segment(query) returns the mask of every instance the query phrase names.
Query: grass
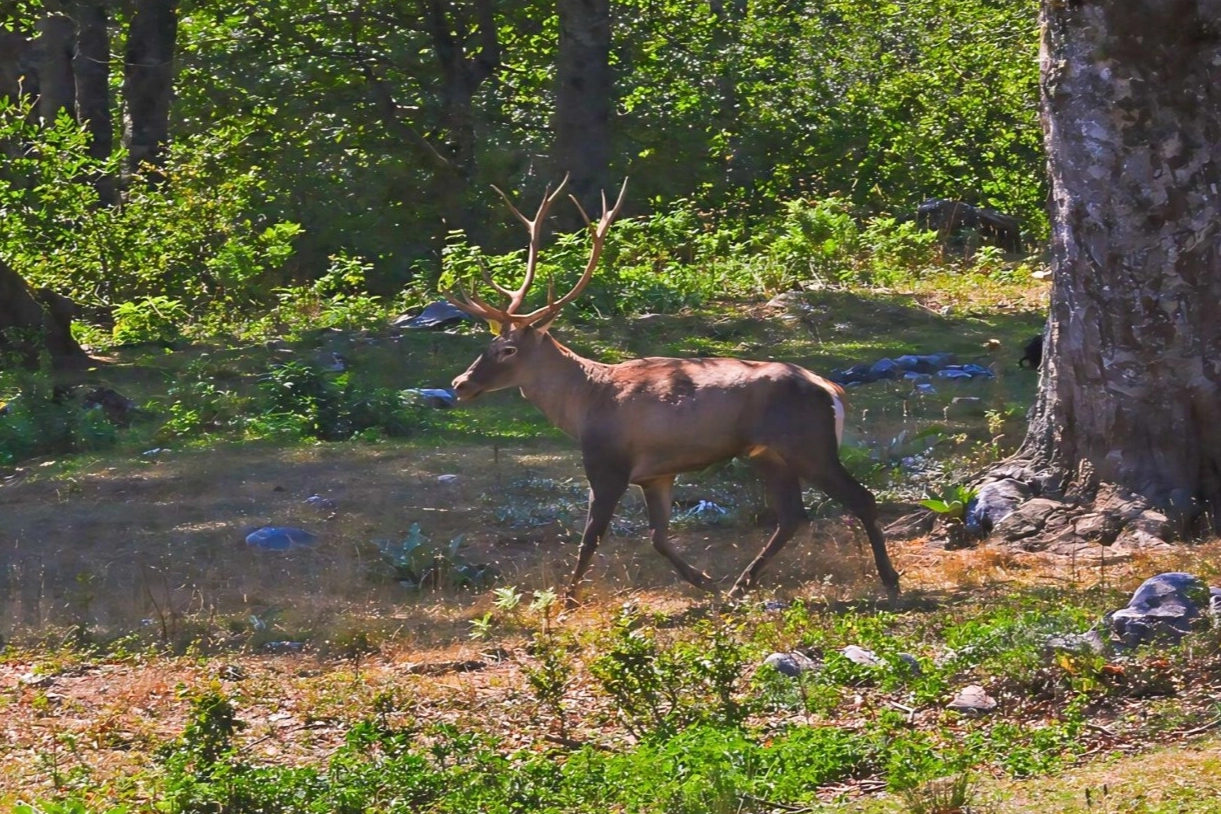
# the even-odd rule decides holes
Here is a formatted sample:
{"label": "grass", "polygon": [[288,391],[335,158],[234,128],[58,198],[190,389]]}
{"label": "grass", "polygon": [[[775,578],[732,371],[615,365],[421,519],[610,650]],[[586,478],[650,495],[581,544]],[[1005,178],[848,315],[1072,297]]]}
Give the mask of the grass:
{"label": "grass", "polygon": [[[495,394],[469,410],[419,413],[407,438],[367,434],[341,443],[267,434],[250,420],[274,363],[340,352],[369,388],[441,387],[482,348],[486,335],[464,329],[455,334],[318,334],[286,347],[197,345],[166,353],[127,349],[83,375],[145,403],[161,417],[121,432],[110,450],[29,460],[0,472],[0,625],[8,643],[0,662],[0,698],[8,740],[0,752],[0,806],[39,799],[42,810],[103,810],[114,804],[171,811],[587,811],[950,811],[964,801],[945,777],[971,777],[975,810],[1202,811],[1217,765],[1190,745],[1143,753],[1149,742],[1178,744],[1211,726],[1221,665],[1215,633],[1201,633],[1182,648],[1116,660],[1048,656],[1041,646],[1048,633],[1083,630],[1155,569],[1218,576],[1214,547],[1069,561],[993,549],[941,552],[916,541],[891,545],[907,591],[900,609],[881,609],[870,556],[855,531],[810,492],[817,520],[777,558],[751,602],[729,607],[685,587],[648,545],[641,498],[629,494],[599,555],[583,608],[558,616],[548,590],[567,578],[584,513],[585,487],[576,450],[515,393]],[[736,303],[624,322],[572,319],[559,333],[576,350],[604,359],[701,353],[790,359],[822,371],[884,356],[945,350],[996,366],[998,378],[988,384],[941,384],[937,396],[913,399],[904,385],[879,383],[852,390],[848,461],[898,512],[925,488],[902,459],[925,454],[939,486],[1016,444],[1037,377],[1015,366],[1022,345],[1039,327],[1039,286],[946,276],[905,293],[825,291],[809,295],[807,309]],[[676,543],[696,566],[731,579],[768,535],[760,488],[745,467],[731,464],[684,478],[675,496],[680,508],[711,500],[732,510],[722,521],[693,516],[676,524]],[[406,588],[378,546],[424,536],[442,556],[454,539],[463,563],[495,566],[502,590]],[[300,525],[321,535],[314,550],[255,553],[242,542],[250,525]],[[967,683],[980,683],[1001,702],[996,714],[973,720],[945,711],[945,701]],[[756,667],[768,653],[799,648],[823,666],[795,681]],[[995,410],[991,419],[944,420],[941,407],[968,388]],[[171,406],[207,404],[216,412],[194,432],[168,432]],[[872,649],[883,666],[862,668],[839,654],[849,643]],[[1192,770],[1181,785],[1154,783],[1177,756]],[[304,501],[315,493],[335,504],[320,511]]]}

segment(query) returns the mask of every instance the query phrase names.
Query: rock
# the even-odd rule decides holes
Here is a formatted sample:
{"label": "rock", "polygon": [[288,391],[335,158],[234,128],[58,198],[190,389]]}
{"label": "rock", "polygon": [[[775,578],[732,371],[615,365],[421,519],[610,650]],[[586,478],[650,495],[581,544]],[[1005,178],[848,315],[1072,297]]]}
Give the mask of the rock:
{"label": "rock", "polygon": [[438,483],[445,485],[455,484],[460,480],[460,476],[456,474],[442,474],[436,478]]}
{"label": "rock", "polygon": [[911,396],[918,396],[935,395],[937,392],[935,388],[931,383],[923,382],[916,384],[912,392]]}
{"label": "rock", "polygon": [[946,708],[968,714],[981,714],[992,711],[997,705],[997,701],[986,693],[982,687],[977,685],[970,685],[960,690],[957,694],[949,703]]}
{"label": "rock", "polygon": [[954,397],[944,409],[944,415],[947,420],[982,416],[987,412],[982,398],[973,396],[965,396],[963,397]]}
{"label": "rock", "polygon": [[292,527],[267,526],[256,529],[246,536],[246,543],[251,548],[270,551],[285,551],[302,548],[309,548],[315,545],[318,539],[316,534],[303,529]]}
{"label": "rock", "polygon": [[876,667],[885,666],[885,662],[871,651],[855,645],[848,645],[841,651],[842,655],[850,661],[861,666]]}
{"label": "rock", "polygon": [[413,395],[425,406],[440,409],[447,409],[456,406],[457,402],[456,396],[452,390],[437,388],[412,388],[402,392]]}
{"label": "rock", "polygon": [[855,384],[872,382],[876,379],[871,374],[872,365],[864,364],[857,364],[843,371],[837,371],[831,376],[832,380],[840,384]]}
{"label": "rock", "polygon": [[1221,619],[1221,588],[1214,587],[1210,587],[1209,608],[1209,613],[1215,622]]}
{"label": "rock", "polygon": [[962,370],[968,373],[973,377],[993,378],[994,374],[992,370],[977,364],[969,363],[962,366]]}
{"label": "rock", "polygon": [[806,672],[810,672],[819,669],[821,665],[817,661],[798,651],[783,653],[773,653],[764,660],[763,664],[771,666],[783,675],[790,677],[797,677]]}
{"label": "rock", "polygon": [[808,308],[809,306],[805,299],[803,292],[797,291],[786,291],[774,297],[766,303],[766,307],[773,308],[789,308],[793,307],[800,308]]}
{"label": "rock", "polygon": [[898,653],[897,658],[907,666],[913,676],[920,676],[922,673],[922,668],[917,658],[911,654],[905,653]]}
{"label": "rock", "polygon": [[1201,607],[1211,601],[1210,591],[1204,583],[1193,575],[1182,572],[1169,572],[1150,577],[1137,588],[1127,606],[1111,614],[1109,624],[1112,632],[1121,644],[1128,647],[1157,641],[1174,644],[1193,629],[1195,621],[1201,616]]}
{"label": "rock", "polygon": [[964,522],[970,532],[977,535],[986,535],[999,523],[1015,511],[1021,505],[1031,497],[1031,489],[1025,484],[1010,477],[987,483],[980,487],[976,495],[967,505]]}
{"label": "rock", "polygon": [[1073,633],[1053,635],[1049,636],[1044,643],[1044,648],[1048,653],[1063,652],[1082,654],[1091,653],[1101,654],[1107,651],[1107,643],[1097,629],[1092,629],[1083,634]]}
{"label": "rock", "polygon": [[336,508],[336,503],[332,500],[317,494],[313,494],[306,498],[305,503],[315,509],[321,512],[334,512]]}
{"label": "rock", "polygon": [[959,368],[945,368],[937,371],[936,375],[940,378],[947,379],[971,379],[971,374]]}
{"label": "rock", "polygon": [[891,379],[896,378],[900,375],[901,369],[896,362],[888,358],[883,358],[874,363],[871,367],[869,372],[874,380],[881,379]]}
{"label": "rock", "polygon": [[304,647],[304,642],[294,641],[268,641],[263,646],[263,650],[269,652],[275,653],[298,652],[302,651]]}
{"label": "rock", "polygon": [[447,301],[442,300],[429,304],[418,314],[411,316],[404,314],[393,320],[390,326],[402,330],[437,330],[465,321],[474,319]]}

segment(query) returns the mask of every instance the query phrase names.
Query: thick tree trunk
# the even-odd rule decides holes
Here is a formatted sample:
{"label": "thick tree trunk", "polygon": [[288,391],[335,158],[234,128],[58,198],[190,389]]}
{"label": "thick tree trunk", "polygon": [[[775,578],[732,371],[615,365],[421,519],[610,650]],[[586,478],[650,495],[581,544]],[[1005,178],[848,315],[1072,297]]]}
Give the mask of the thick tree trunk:
{"label": "thick tree trunk", "polygon": [[1032,500],[997,524],[997,533],[1031,547],[1053,546],[1074,539],[1141,544],[1168,537],[1175,522],[1206,518],[1215,532],[1221,512],[1221,228],[1221,7],[1215,0],[1142,0],[1062,3],[1045,0],[1043,7],[1042,79],[1044,123],[1052,189],[1052,295],[1040,390],[1023,448],[992,474],[1025,482],[1041,500]]}
{"label": "thick tree trunk", "polygon": [[[110,78],[110,49],[106,3],[96,0],[84,0],[75,5],[74,12],[77,28],[77,47],[73,63],[76,91],[76,118],[90,131],[89,154],[95,159],[107,159],[113,151],[113,128],[109,82]],[[102,203],[111,204],[116,203],[117,193],[113,177],[99,176],[93,180]]]}
{"label": "thick tree trunk", "polygon": [[477,139],[475,126],[474,97],[479,88],[500,66],[500,47],[494,12],[494,0],[475,0],[474,36],[480,47],[472,54],[468,54],[466,40],[471,34],[469,23],[459,18],[448,0],[430,0],[428,7],[430,32],[435,56],[441,72],[441,128],[445,135],[445,143],[436,151],[442,161],[437,162],[433,196],[439,201],[448,226],[470,232],[477,225],[466,208],[466,194],[475,175]]}
{"label": "thick tree trunk", "polygon": [[42,350],[48,352],[53,361],[61,362],[87,359],[86,354],[71,335],[70,325],[77,308],[70,300],[46,289],[35,290],[15,271],[0,259],[0,366],[8,361],[7,357],[15,354],[22,365],[37,367]]}
{"label": "thick tree trunk", "polygon": [[34,46],[28,38],[20,33],[0,28],[0,97],[15,100],[21,97],[31,97],[37,95],[37,57]]}
{"label": "thick tree trunk", "polygon": [[70,18],[62,14],[51,14],[37,21],[38,35],[34,42],[37,53],[37,67],[39,91],[37,114],[44,124],[52,124],[62,110],[70,115],[75,116],[76,91],[73,70],[73,59],[76,48],[76,25]]}
{"label": "thick tree trunk", "polygon": [[557,61],[557,90],[554,120],[555,138],[554,161],[559,174],[570,174],[570,190],[589,212],[600,211],[600,194],[607,184],[610,149],[610,122],[613,84],[609,62],[611,39],[609,0],[558,0],[559,34]]}
{"label": "thick tree trunk", "polygon": [[123,142],[128,151],[126,172],[133,175],[144,163],[159,168],[164,164],[164,149],[169,140],[169,118],[174,68],[173,62],[177,33],[177,0],[138,0],[130,23],[125,52],[125,69],[123,92],[125,106]]}

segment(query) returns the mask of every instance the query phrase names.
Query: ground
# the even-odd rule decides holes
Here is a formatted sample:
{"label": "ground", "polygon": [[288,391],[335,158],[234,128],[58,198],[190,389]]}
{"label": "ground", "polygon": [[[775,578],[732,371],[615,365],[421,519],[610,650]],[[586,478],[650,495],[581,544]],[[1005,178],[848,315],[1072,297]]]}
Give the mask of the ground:
{"label": "ground", "polygon": [[[648,545],[641,498],[629,494],[597,562],[581,608],[560,618],[506,609],[486,585],[413,589],[383,555],[403,540],[426,540],[445,583],[465,565],[495,567],[500,585],[525,596],[565,583],[586,504],[582,472],[572,443],[547,427],[514,392],[465,410],[434,415],[409,439],[290,444],[219,431],[209,438],[167,437],[157,420],[140,425],[107,453],[47,456],[0,470],[1,627],[10,645],[0,663],[5,746],[0,749],[0,803],[82,794],[91,802],[156,799],[148,770],[154,754],[183,735],[200,692],[211,686],[232,699],[245,726],[237,737],[243,759],[275,765],[321,766],[342,746],[353,724],[365,719],[441,723],[496,736],[502,749],[635,748],[637,740],[590,667],[608,647],[605,634],[626,602],[642,611],[662,640],[679,643],[701,624],[734,618],[744,655],[816,641],[828,652],[849,641],[908,647],[934,672],[955,636],[1010,602],[1037,615],[1063,604],[1086,617],[1110,607],[1151,572],[1182,569],[1213,578],[1216,547],[1206,545],[1121,557],[1019,555],[989,546],[947,553],[916,540],[891,543],[907,594],[897,611],[885,610],[864,538],[815,493],[806,495],[816,521],[769,567],[762,589],[743,606],[724,606],[680,581]],[[1039,329],[1039,284],[987,288],[971,283],[930,287],[916,295],[811,294],[805,308],[722,305],[700,314],[642,318],[634,323],[575,319],[560,338],[602,359],[706,353],[795,360],[821,372],[887,356],[947,350],[994,367],[998,378],[987,384],[937,383],[937,396],[913,397],[909,383],[879,383],[852,390],[846,460],[881,497],[887,517],[899,516],[920,496],[1017,444],[1036,376],[1016,366],[1025,340]],[[1083,723],[1033,771],[996,756],[976,766],[981,798],[997,811],[1206,811],[1221,777],[1213,736],[1217,671],[1215,637],[1174,655],[1160,684],[1157,653],[1111,664],[1028,665],[1021,678],[1006,677],[1004,660],[938,672],[938,681],[980,680],[1001,698],[1004,710],[989,722],[962,721],[941,710],[952,684],[920,686],[851,674],[824,709],[757,708],[750,723],[764,732],[796,722],[866,733],[884,709],[910,710],[910,728],[939,742],[997,734],[1003,721],[1019,746],[1036,741],[1039,727],[1064,727],[1063,705],[1084,693]],[[131,350],[105,360],[89,376],[165,410],[167,386],[194,376],[244,397],[274,361],[342,351],[353,369],[399,387],[444,385],[479,350],[484,337],[465,329],[457,333],[401,336],[322,334],[286,346],[188,347],[169,354]],[[731,581],[769,534],[761,490],[747,467],[732,464],[684,479],[676,496],[680,515],[709,500],[727,511],[694,513],[676,522],[676,542],[694,564]],[[893,776],[875,767],[818,788],[816,799],[833,811],[902,811]],[[572,670],[556,708],[531,678],[539,668],[538,638],[554,627],[572,638]],[[243,539],[250,528],[267,524],[304,526],[320,536],[313,548],[281,552],[252,550]],[[960,393],[984,398],[991,415],[946,420],[941,408]],[[799,608],[801,623],[777,621],[776,608]]]}

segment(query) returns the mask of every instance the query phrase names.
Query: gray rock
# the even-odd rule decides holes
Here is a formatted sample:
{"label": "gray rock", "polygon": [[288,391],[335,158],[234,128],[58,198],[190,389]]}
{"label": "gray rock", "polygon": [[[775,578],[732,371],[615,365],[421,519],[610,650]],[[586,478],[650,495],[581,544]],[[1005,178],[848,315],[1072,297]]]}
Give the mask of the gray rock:
{"label": "gray rock", "polygon": [[948,704],[946,708],[967,714],[982,714],[994,710],[997,705],[997,701],[986,693],[984,689],[977,685],[969,685],[958,692],[956,696]]}
{"label": "gray rock", "polygon": [[391,322],[392,327],[401,330],[438,330],[472,318],[462,311],[447,301],[442,300],[427,305],[420,313],[413,316],[404,314]]}
{"label": "gray rock", "polygon": [[968,372],[960,368],[947,368],[937,371],[936,375],[940,378],[945,379],[971,379],[972,375]]}
{"label": "gray rock", "polygon": [[334,512],[336,509],[336,503],[332,500],[317,494],[313,494],[306,498],[305,503],[315,509],[321,512]]}
{"label": "gray rock", "polygon": [[1106,652],[1107,644],[1098,629],[1092,629],[1083,634],[1073,633],[1053,635],[1048,637],[1043,646],[1048,653],[1065,652],[1080,654],[1094,653],[1101,654]]}
{"label": "gray rock", "polygon": [[900,653],[896,655],[900,661],[907,665],[912,675],[917,676],[922,675],[922,668],[917,658],[911,654],[905,653]]}
{"label": "gray rock", "polygon": [[456,483],[460,480],[460,476],[456,474],[442,474],[436,478],[438,483],[447,485]]}
{"label": "gray rock", "polygon": [[806,672],[817,670],[821,665],[815,660],[798,651],[783,653],[773,653],[764,660],[763,664],[771,666],[783,675],[791,677],[796,677]]}
{"label": "gray rock", "polygon": [[871,651],[855,645],[848,645],[841,652],[843,656],[853,663],[864,666],[875,667],[880,667],[885,665],[884,661]]}
{"label": "gray rock", "polygon": [[1168,572],[1150,577],[1138,587],[1127,607],[1111,613],[1109,623],[1111,630],[1120,643],[1127,647],[1158,641],[1174,644],[1191,631],[1201,612],[1201,608],[1211,601],[1210,591],[1204,583],[1193,575],[1182,572]]}
{"label": "gray rock", "polygon": [[965,396],[963,397],[954,397],[944,409],[944,415],[947,420],[983,416],[987,410],[982,398],[973,396]]}
{"label": "gray rock", "polygon": [[898,364],[894,361],[888,358],[883,358],[874,363],[870,369],[871,376],[875,379],[890,379],[897,378],[902,371]]}
{"label": "gray rock", "polygon": [[456,394],[451,390],[439,388],[411,388],[402,392],[411,395],[418,399],[421,405],[438,409],[445,409],[454,407],[457,403]]}
{"label": "gray rock", "polygon": [[292,527],[266,526],[251,531],[245,538],[247,546],[254,549],[270,551],[285,551],[313,547],[317,541],[317,535],[312,532],[303,529]]}
{"label": "gray rock", "polygon": [[987,483],[980,487],[976,495],[967,505],[964,522],[969,531],[978,535],[989,534],[995,526],[1015,511],[1023,503],[1031,497],[1031,491],[1027,485],[1014,479],[1007,478]]}
{"label": "gray rock", "polygon": [[1221,588],[1214,587],[1210,587],[1209,608],[1209,614],[1215,622],[1221,619]]}

